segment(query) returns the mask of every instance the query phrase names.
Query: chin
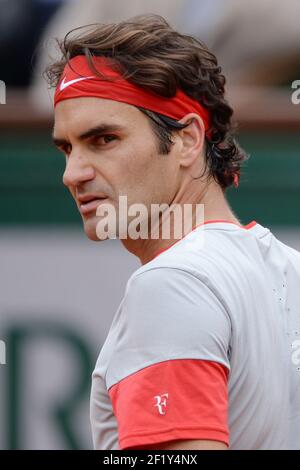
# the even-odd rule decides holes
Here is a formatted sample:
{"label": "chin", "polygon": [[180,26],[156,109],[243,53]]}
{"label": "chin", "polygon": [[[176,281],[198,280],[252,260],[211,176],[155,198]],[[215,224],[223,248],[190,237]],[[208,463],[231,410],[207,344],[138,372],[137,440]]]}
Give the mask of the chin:
{"label": "chin", "polygon": [[96,232],[97,222],[96,217],[92,217],[92,218],[85,220],[83,220],[84,230],[85,233],[88,238],[92,241],[98,242],[105,241],[100,239],[99,239]]}
{"label": "chin", "polygon": [[94,216],[85,219],[83,219],[84,231],[87,237],[92,241],[98,242],[102,242],[108,239],[110,238],[102,239],[98,237],[97,232],[97,223],[99,223],[100,217]]}
{"label": "chin", "polygon": [[95,242],[100,242],[105,240],[100,240],[97,236],[96,232],[94,231],[84,229],[86,235],[88,239]]}

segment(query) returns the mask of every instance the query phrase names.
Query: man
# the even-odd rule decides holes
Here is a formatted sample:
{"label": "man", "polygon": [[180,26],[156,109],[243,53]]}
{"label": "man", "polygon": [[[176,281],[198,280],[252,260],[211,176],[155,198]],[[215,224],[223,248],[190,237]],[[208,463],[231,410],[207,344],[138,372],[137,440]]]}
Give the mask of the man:
{"label": "man", "polygon": [[[254,221],[246,225],[241,224],[226,200],[226,188],[238,183],[241,165],[246,157],[233,138],[231,131],[232,110],[224,98],[224,79],[215,57],[199,41],[174,31],[160,16],[146,15],[117,24],[98,26],[66,38],[62,46],[62,59],[48,68],[48,75],[52,84],[56,85],[54,141],[66,156],[66,167],[63,178],[81,213],[86,234],[92,241],[102,239],[101,224],[104,219],[103,207],[112,207],[117,215],[116,232],[126,249],[140,258],[142,265],[129,279],[123,299],[116,313],[93,374],[91,401],[91,419],[95,449],[273,449],[300,448],[300,377],[299,370],[300,296],[300,254],[276,239],[267,228]],[[192,229],[177,239],[174,231],[184,225],[184,217],[174,217],[172,206],[192,205],[188,220]],[[136,237],[132,230],[133,209],[137,203],[147,211],[139,220],[139,228],[147,226],[146,237]],[[151,236],[152,208],[165,205],[159,219],[159,237]],[[126,197],[128,212],[125,218],[120,206],[121,197]],[[167,238],[162,235],[166,219],[172,230]],[[204,207],[204,220],[198,224],[198,206]]]}

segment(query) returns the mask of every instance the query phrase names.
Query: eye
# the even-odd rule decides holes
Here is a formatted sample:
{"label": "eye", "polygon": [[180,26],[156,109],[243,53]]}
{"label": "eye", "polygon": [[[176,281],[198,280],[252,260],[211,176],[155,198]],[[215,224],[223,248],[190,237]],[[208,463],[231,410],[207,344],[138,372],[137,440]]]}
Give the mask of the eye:
{"label": "eye", "polygon": [[72,150],[72,146],[69,144],[62,145],[64,144],[60,145],[56,145],[56,148],[61,152],[67,157],[70,154]]}
{"label": "eye", "polygon": [[68,145],[65,145],[61,147],[60,148],[61,151],[67,156],[71,153],[72,149],[72,146],[70,144],[66,144]]}
{"label": "eye", "polygon": [[103,144],[106,145],[113,141],[117,139],[117,137],[116,135],[108,134],[104,134],[106,135],[98,136],[94,139],[95,144],[99,145]]}

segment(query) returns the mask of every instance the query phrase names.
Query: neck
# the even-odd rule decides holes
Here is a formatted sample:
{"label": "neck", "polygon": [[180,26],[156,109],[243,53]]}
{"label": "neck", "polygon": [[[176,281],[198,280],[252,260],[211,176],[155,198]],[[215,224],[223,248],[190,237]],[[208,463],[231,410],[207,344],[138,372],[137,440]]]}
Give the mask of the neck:
{"label": "neck", "polygon": [[[182,194],[178,193],[171,203],[168,204],[169,208],[175,204],[182,209],[177,212],[176,221],[174,216],[168,217],[171,211],[167,210],[159,220],[158,227],[155,227],[158,237],[152,238],[150,229],[148,239],[140,239],[134,240],[130,238],[121,240],[126,249],[140,259],[142,265],[146,264],[154,258],[159,253],[167,249],[190,232],[194,228],[198,225],[205,222],[215,220],[222,220],[239,224],[240,222],[231,209],[220,186],[212,182],[199,194],[193,194],[193,188],[191,187]],[[167,238],[161,227],[167,227]],[[186,213],[185,203],[191,205]],[[163,225],[167,219],[170,225]],[[153,233],[153,223],[152,225],[152,235]]]}

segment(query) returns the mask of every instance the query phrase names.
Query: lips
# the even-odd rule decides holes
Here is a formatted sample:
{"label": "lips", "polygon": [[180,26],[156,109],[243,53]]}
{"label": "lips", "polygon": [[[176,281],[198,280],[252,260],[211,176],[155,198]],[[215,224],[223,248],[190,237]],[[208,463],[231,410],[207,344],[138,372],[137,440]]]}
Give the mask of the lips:
{"label": "lips", "polygon": [[84,215],[90,213],[88,212],[96,211],[99,205],[108,199],[106,196],[104,197],[89,197],[79,198],[79,202],[80,204],[79,208],[82,215],[83,214]]}

